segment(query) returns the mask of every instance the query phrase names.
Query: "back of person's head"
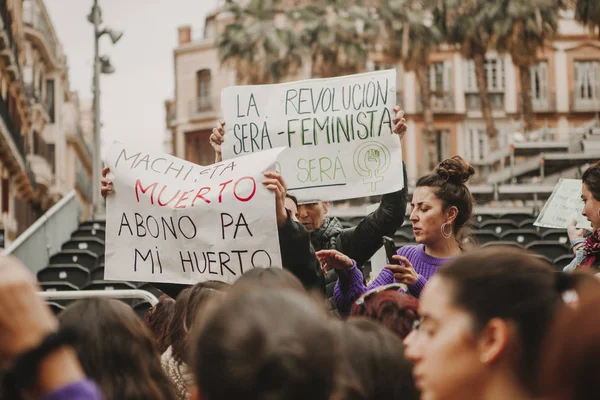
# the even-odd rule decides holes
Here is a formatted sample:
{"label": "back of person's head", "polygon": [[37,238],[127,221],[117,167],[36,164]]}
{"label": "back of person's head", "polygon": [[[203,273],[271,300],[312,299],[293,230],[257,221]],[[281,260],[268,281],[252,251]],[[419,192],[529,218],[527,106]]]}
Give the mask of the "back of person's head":
{"label": "back of person's head", "polygon": [[217,281],[200,282],[189,288],[189,292],[183,300],[182,308],[177,310],[177,321],[172,321],[178,325],[173,327],[177,334],[172,343],[172,357],[179,363],[187,363],[189,356],[189,343],[190,339],[189,334],[193,329],[194,323],[198,313],[204,303],[209,299],[227,289],[230,285],[226,283]]}
{"label": "back of person's head", "polygon": [[107,400],[160,400],[173,398],[170,384],[161,367],[158,353],[149,331],[141,320],[129,306],[117,300],[99,299],[88,299],[75,302],[64,310],[59,317],[61,326],[77,329],[81,336],[74,346],[86,375],[98,384]]}
{"label": "back of person's head", "polygon": [[420,395],[416,388],[412,373],[412,364],[404,356],[404,347],[400,338],[392,332],[371,319],[359,317],[343,322],[336,323],[336,338],[338,342],[340,351],[338,363],[344,367],[340,372],[341,376],[338,382],[339,398],[346,400],[377,400],[381,399],[398,400],[418,400]]}
{"label": "back of person's head", "polygon": [[452,230],[458,242],[462,244],[463,240],[468,239],[470,235],[470,228],[473,209],[475,202],[471,193],[466,184],[471,176],[475,174],[475,169],[459,156],[455,156],[441,162],[432,172],[418,179],[416,185],[418,187],[428,187],[436,189],[436,195],[443,203],[444,210],[452,207],[456,207],[458,211],[457,215],[452,225]]}
{"label": "back of person's head", "polygon": [[[185,348],[185,341],[187,336],[186,321],[187,310],[191,292],[191,287],[184,289],[178,294],[172,314],[169,322],[167,334],[167,343],[172,349],[176,348],[180,349]],[[184,361],[181,360],[176,360],[180,363]]]}
{"label": "back of person's head", "polygon": [[162,295],[157,304],[149,309],[146,314],[144,320],[147,326],[150,330],[153,336],[155,343],[160,354],[164,353],[169,346],[168,339],[168,329],[169,321],[175,305],[175,300],[166,295]]}
{"label": "back of person's head", "polygon": [[394,332],[402,339],[406,337],[412,330],[414,323],[419,319],[418,310],[418,300],[411,295],[397,291],[388,290],[377,293],[364,299],[362,304],[354,303],[351,310],[351,317],[363,316],[377,321],[387,328]]}
{"label": "back of person's head", "polygon": [[301,292],[305,291],[304,287],[298,278],[289,271],[285,269],[274,267],[269,268],[257,268],[250,270],[242,275],[233,285],[236,291],[252,288],[287,289],[296,290]]}
{"label": "back of person's head", "polygon": [[327,400],[333,391],[336,372],[336,347],[326,311],[305,294],[292,290],[277,289],[243,290],[236,289],[219,298],[212,299],[202,314],[202,320],[197,325],[193,335],[194,349],[193,369],[201,398],[213,400],[247,399],[262,400]]}
{"label": "back of person's head", "polygon": [[[509,248],[498,247],[470,251],[440,268],[434,278],[449,284],[450,302],[453,306],[466,312],[470,318],[474,336],[478,337],[493,320],[505,321],[504,324],[515,329],[508,328],[509,336],[507,341],[511,351],[506,352],[510,368],[525,389],[532,391],[537,371],[542,342],[557,311],[563,303],[560,294],[571,285],[566,284],[561,288],[559,277],[546,262],[526,252]],[[427,300],[422,296],[422,303]]]}
{"label": "back of person's head", "polygon": [[600,280],[591,274],[589,279],[578,279],[578,295],[579,299],[573,307],[565,307],[554,322],[544,346],[540,363],[541,367],[539,382],[541,398],[549,400],[593,400],[600,399],[600,381],[598,377],[600,373],[600,312]]}

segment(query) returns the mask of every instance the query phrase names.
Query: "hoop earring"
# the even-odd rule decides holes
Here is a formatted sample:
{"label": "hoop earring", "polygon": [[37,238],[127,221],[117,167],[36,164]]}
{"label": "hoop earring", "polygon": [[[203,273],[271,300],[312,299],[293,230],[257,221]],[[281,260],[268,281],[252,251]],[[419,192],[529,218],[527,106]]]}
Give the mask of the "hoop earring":
{"label": "hoop earring", "polygon": [[[451,224],[447,223],[445,223],[441,225],[441,233],[444,238],[449,239],[452,235],[452,228]],[[451,228],[449,233],[446,233],[446,226],[450,226],[450,228]]]}

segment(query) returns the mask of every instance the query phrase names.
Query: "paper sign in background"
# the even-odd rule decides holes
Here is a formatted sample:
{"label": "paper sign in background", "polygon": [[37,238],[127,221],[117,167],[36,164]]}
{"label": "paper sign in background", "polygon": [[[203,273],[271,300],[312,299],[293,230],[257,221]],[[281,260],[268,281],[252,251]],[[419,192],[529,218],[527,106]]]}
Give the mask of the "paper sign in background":
{"label": "paper sign in background", "polygon": [[281,260],[275,211],[274,194],[262,185],[264,171],[272,168],[282,149],[276,149],[208,166],[199,166],[171,156],[150,154],[115,143],[108,151],[106,162],[111,171],[109,178],[114,184],[114,193],[107,197],[107,223],[105,265],[105,279],[117,280],[192,284],[204,280],[235,281],[244,272],[255,267],[281,267]]}
{"label": "paper sign in background", "polygon": [[401,144],[397,135],[393,134],[393,107],[396,102],[396,70],[389,70],[328,79],[318,79],[271,85],[229,87],[222,91],[222,108],[226,126],[225,140],[222,146],[224,159],[231,159],[242,155],[282,146],[290,148],[279,157],[277,167],[285,179],[289,190],[302,202],[337,200],[383,194],[399,190],[403,187]]}
{"label": "paper sign in background", "polygon": [[570,225],[573,220],[577,220],[577,227],[592,230],[590,223],[582,214],[584,204],[581,198],[582,190],[582,181],[577,179],[560,179],[556,187],[541,211],[534,225],[542,227],[560,229],[565,229]]}

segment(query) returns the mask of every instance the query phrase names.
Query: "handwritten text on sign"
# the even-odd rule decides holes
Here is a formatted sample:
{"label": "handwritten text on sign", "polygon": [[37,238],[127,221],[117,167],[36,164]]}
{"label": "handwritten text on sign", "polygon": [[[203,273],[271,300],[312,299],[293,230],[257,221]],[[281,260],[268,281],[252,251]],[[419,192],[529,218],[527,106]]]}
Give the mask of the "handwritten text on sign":
{"label": "handwritten text on sign", "polygon": [[222,108],[226,126],[223,154],[224,159],[231,159],[243,155],[282,146],[290,148],[278,158],[278,168],[285,178],[289,190],[303,202],[319,200],[337,200],[388,193],[399,190],[403,187],[401,146],[397,135],[393,134],[393,107],[396,101],[396,70],[383,71],[328,79],[319,79],[272,85],[228,87],[222,91]]}
{"label": "handwritten text on sign", "polygon": [[582,215],[584,204],[581,198],[582,188],[582,181],[575,179],[560,179],[552,194],[544,206],[534,225],[547,228],[566,229],[573,220],[577,220],[577,227],[592,230],[590,222]]}
{"label": "handwritten text on sign", "polygon": [[109,150],[106,161],[111,171],[110,177],[114,186],[114,193],[107,198],[107,222],[105,278],[113,280],[184,283],[189,284],[207,280],[234,281],[247,270],[257,267],[281,266],[281,262],[273,193],[267,190],[262,183],[264,171],[272,167],[282,149],[278,149],[209,166],[201,166],[167,155],[158,156],[141,152],[116,143]]}

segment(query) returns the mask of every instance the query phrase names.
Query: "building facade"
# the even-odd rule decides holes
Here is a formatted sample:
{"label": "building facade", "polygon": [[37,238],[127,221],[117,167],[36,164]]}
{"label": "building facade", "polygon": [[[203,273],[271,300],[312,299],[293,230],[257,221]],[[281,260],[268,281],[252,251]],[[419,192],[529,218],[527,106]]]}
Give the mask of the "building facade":
{"label": "building facade", "polygon": [[[532,68],[531,90],[538,131],[532,133],[527,140],[538,141],[568,140],[573,129],[594,119],[600,110],[600,40],[575,21],[572,11],[562,13],[558,35],[539,52],[537,65]],[[220,93],[223,88],[236,84],[236,72],[219,65],[217,39],[228,22],[227,15],[215,11],[207,17],[202,38],[193,40],[190,26],[180,26],[178,46],[174,49],[175,87],[174,98],[165,103],[167,111],[167,129],[171,132],[173,154],[199,164],[209,164],[214,160],[208,137],[221,115]],[[431,56],[431,64],[428,74],[436,135],[436,162],[457,154],[462,156],[479,168],[480,173],[475,183],[485,184],[489,170],[490,148],[480,107],[480,99],[476,82],[473,62],[463,58],[458,50],[445,46]],[[518,69],[512,63],[510,55],[489,51],[486,58],[486,76],[490,102],[501,148],[509,148],[513,142],[523,140],[523,119],[521,113]],[[392,63],[374,54],[367,64],[366,70],[397,69],[397,103],[407,112],[408,133],[403,143],[403,150],[410,184],[427,171],[425,140],[423,133],[422,101],[418,82],[414,73],[404,71],[401,64]],[[310,68],[305,68],[300,78],[310,78]]]}
{"label": "building facade", "polygon": [[2,180],[0,187],[0,207],[2,214],[0,221],[0,248],[6,247],[57,201],[72,189],[77,188],[83,205],[89,204],[91,194],[77,187],[74,180],[78,170],[83,171],[90,183],[91,175],[91,154],[83,138],[73,126],[79,125],[79,109],[76,114],[69,111],[78,105],[75,95],[70,92],[66,58],[42,0],[0,0],[0,13],[2,25],[0,36],[0,121],[1,136],[0,141],[0,173]]}

